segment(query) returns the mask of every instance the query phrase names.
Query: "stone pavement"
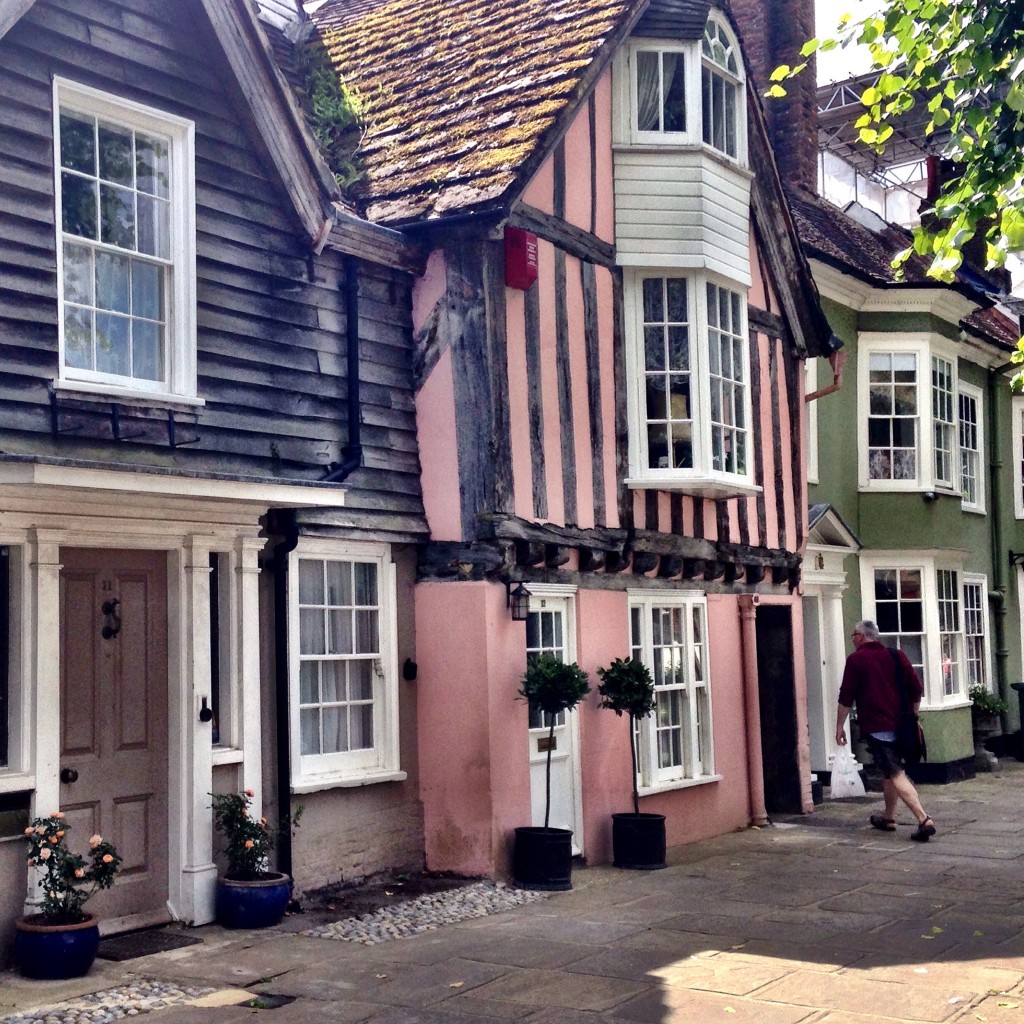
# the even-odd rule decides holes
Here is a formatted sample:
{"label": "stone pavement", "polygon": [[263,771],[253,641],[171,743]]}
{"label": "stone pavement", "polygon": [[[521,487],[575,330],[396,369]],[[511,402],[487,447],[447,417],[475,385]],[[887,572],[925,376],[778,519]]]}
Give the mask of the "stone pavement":
{"label": "stone pavement", "polygon": [[[955,785],[922,787],[922,797],[940,832],[929,844],[912,843],[906,810],[897,833],[881,833],[867,826],[867,815],[881,804],[876,796],[821,805],[816,813],[672,850],[667,871],[628,872],[602,867],[575,871],[573,890],[509,912],[370,947],[274,930],[241,933],[202,927],[203,944],[117,964],[99,961],[88,978],[72,983],[35,983],[0,974],[0,1017],[90,991],[147,979],[219,990],[206,1005],[178,1005],[152,1011],[150,1024],[235,1024],[260,1016],[263,1024],[367,1022],[371,1024],[457,1024],[499,1020],[549,1024],[686,1022],[690,1024],[868,1024],[883,1021],[1024,1023],[1024,765],[1004,760],[997,772]],[[256,995],[266,996],[265,1009],[241,1004]]]}

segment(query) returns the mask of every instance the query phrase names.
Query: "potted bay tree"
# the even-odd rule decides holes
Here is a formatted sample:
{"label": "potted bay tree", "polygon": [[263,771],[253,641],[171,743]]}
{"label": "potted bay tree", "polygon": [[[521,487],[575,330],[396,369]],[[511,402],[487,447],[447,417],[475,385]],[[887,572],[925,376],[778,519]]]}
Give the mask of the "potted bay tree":
{"label": "potted bay tree", "polygon": [[665,815],[641,812],[639,806],[637,747],[637,722],[652,713],[655,707],[655,685],[649,669],[639,660],[617,658],[608,667],[597,669],[601,681],[597,689],[602,698],[600,707],[612,710],[619,716],[627,715],[630,745],[633,811],[612,814],[613,862],[616,867],[649,870],[666,867],[666,846]]}
{"label": "potted bay tree", "polygon": [[541,890],[565,890],[571,888],[572,830],[550,827],[551,789],[551,758],[557,714],[572,710],[590,691],[588,676],[576,663],[566,663],[550,653],[542,653],[530,659],[517,696],[526,701],[532,710],[541,712],[549,728],[545,777],[545,806],[544,825],[516,828],[513,855],[513,880],[522,888]]}

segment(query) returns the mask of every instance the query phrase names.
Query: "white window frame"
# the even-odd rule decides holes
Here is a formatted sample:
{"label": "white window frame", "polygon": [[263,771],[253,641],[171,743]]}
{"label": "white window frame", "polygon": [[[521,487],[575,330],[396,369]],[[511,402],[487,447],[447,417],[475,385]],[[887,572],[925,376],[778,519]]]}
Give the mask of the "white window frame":
{"label": "white window frame", "polygon": [[[956,353],[951,343],[933,334],[887,334],[861,333],[858,347],[858,383],[857,390],[859,431],[858,458],[859,489],[863,491],[938,491],[949,494],[960,493],[958,430],[958,366]],[[869,443],[870,397],[870,356],[879,354],[911,354],[915,356],[917,369],[917,398],[916,435],[917,472],[914,480],[872,479],[870,475]],[[953,384],[952,398],[955,417],[952,432],[952,454],[953,480],[941,481],[936,478],[936,418],[933,411],[933,357],[950,364]]]}
{"label": "white window frame", "polygon": [[[627,113],[624,137],[633,145],[670,146],[695,146],[700,144],[701,134],[700,51],[696,42],[676,42],[671,40],[648,38],[633,38],[626,49],[627,72],[624,77],[628,98],[622,109]],[[642,52],[659,54],[659,69],[661,65],[661,54],[680,54],[684,62],[684,86],[686,109],[686,130],[681,132],[658,130],[639,130],[639,114],[638,84],[639,70],[639,55]]]}
{"label": "white window frame", "polygon": [[[190,404],[201,404],[197,396],[196,232],[195,217],[195,127],[192,121],[58,77],[53,82],[53,127],[58,288],[59,376],[55,383],[57,388],[111,395],[125,395]],[[66,365],[64,327],[65,317],[62,210],[62,188],[60,160],[60,112],[73,112],[164,138],[169,144],[171,210],[169,228],[169,268],[166,277],[165,306],[166,324],[164,381],[151,381],[72,367]]]}
{"label": "white window frame", "polygon": [[[960,479],[962,498],[962,509],[970,512],[986,514],[986,499],[984,406],[983,391],[976,386],[960,381],[959,387],[957,432],[960,451]],[[962,413],[964,403],[973,403],[974,417],[972,428],[975,435],[976,447],[965,444],[965,419]],[[973,501],[968,500],[965,487],[967,461],[972,465],[975,495]]]}
{"label": "white window frame", "polygon": [[[923,687],[922,708],[934,710],[968,706],[966,676],[963,670],[965,645],[963,626],[962,589],[964,576],[962,563],[948,552],[926,551],[900,551],[882,552],[875,551],[868,553],[860,552],[860,568],[863,617],[878,622],[875,592],[875,570],[918,570],[921,575],[922,605],[922,665],[919,672]],[[958,582],[959,626],[956,636],[958,662],[960,669],[957,692],[946,694],[943,680],[938,585],[937,573],[942,570],[956,572]],[[886,644],[887,631],[883,630],[882,642]]]}
{"label": "white window frame", "polygon": [[[289,557],[288,600],[289,695],[292,788],[294,792],[309,792],[326,788],[361,785],[378,782],[404,780],[407,774],[399,769],[399,697],[397,655],[397,577],[389,545],[301,540]],[[300,702],[300,635],[299,562],[305,559],[316,561],[369,562],[377,568],[379,652],[372,669],[374,713],[374,746],[368,749],[345,752],[302,755],[301,751]]]}
{"label": "white window frame", "polygon": [[[642,794],[718,782],[722,777],[714,772],[713,687],[710,670],[710,645],[706,594],[694,591],[659,592],[628,590],[631,656],[645,663],[655,677],[656,701],[660,690],[654,664],[652,612],[657,608],[682,610],[684,637],[682,667],[684,678],[681,688],[688,694],[685,706],[689,713],[682,725],[682,764],[662,767],[658,764],[658,709],[637,723],[639,787]],[[695,610],[701,615],[703,632],[702,668],[703,679],[699,684],[694,677],[694,635],[693,620]],[[704,719],[698,723],[698,702],[692,698],[697,690],[703,691]],[[635,613],[639,618],[641,635],[636,637],[633,624]],[[705,755],[702,761],[698,755],[699,743],[704,745]]]}
{"label": "white window frame", "polygon": [[[989,615],[988,588],[988,577],[982,574],[964,572],[962,576],[962,605],[964,637],[964,683],[967,688],[976,684],[983,685],[987,690],[992,691],[994,678],[992,673],[991,654],[991,637]],[[980,661],[982,678],[972,680],[970,669],[971,660],[969,640],[973,635],[981,638],[980,646],[982,654]],[[977,609],[977,613],[980,620],[981,632],[977,633],[969,629],[972,609],[968,607],[967,594],[968,587],[976,590],[980,598]]]}
{"label": "white window frame", "polygon": [[[701,42],[701,85],[701,140],[704,146],[717,154],[722,158],[745,166],[747,162],[746,103],[745,74],[743,55],[736,35],[722,11],[712,9],[709,14]],[[726,88],[732,88],[735,99],[734,153],[719,147],[706,138],[707,127],[703,122],[710,101],[704,94],[704,74],[706,70],[712,78],[716,77],[723,80]],[[734,73],[729,69],[706,55],[704,45],[712,26],[727,40],[736,59],[738,72]]]}
{"label": "white window frame", "polygon": [[1013,471],[1014,491],[1014,510],[1016,520],[1024,519],[1024,397],[1014,397],[1011,402],[1012,418],[1012,438],[1011,459]]}
{"label": "white window frame", "polygon": [[[754,480],[754,446],[758,443],[753,422],[747,312],[747,289],[733,281],[707,272],[645,267],[624,270],[625,293],[627,378],[630,382],[627,397],[629,424],[629,486],[684,491],[712,496],[724,496],[759,493]],[[686,280],[690,363],[690,406],[688,414],[692,424],[692,468],[663,468],[649,466],[643,311],[643,280],[651,278]],[[729,473],[713,466],[713,442],[710,337],[707,303],[708,284],[739,294],[741,326],[738,333],[742,363],[742,419],[746,445],[746,470],[742,473]]]}

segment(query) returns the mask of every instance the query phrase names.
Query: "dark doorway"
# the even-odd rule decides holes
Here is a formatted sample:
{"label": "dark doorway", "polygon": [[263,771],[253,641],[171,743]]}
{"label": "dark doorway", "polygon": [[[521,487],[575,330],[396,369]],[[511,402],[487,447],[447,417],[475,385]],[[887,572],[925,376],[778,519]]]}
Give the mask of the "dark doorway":
{"label": "dark doorway", "polygon": [[756,610],[756,634],[763,771],[766,809],[770,813],[798,813],[802,811],[801,790],[797,750],[796,702],[794,676],[792,615],[789,606],[761,605]]}

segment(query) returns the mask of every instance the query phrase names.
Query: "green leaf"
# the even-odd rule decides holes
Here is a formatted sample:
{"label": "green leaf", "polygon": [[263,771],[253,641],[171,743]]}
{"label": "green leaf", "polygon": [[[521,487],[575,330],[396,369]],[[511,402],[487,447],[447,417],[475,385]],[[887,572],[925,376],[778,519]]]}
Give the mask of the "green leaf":
{"label": "green leaf", "polygon": [[771,73],[769,81],[773,82],[777,82],[792,76],[792,71],[790,65],[782,64],[775,68]]}
{"label": "green leaf", "polygon": [[787,95],[787,91],[782,85],[774,84],[764,94],[765,97],[770,98],[780,98]]}
{"label": "green leaf", "polygon": [[880,103],[883,97],[881,91],[876,87],[867,87],[861,95],[861,103],[865,106],[872,106]]}

